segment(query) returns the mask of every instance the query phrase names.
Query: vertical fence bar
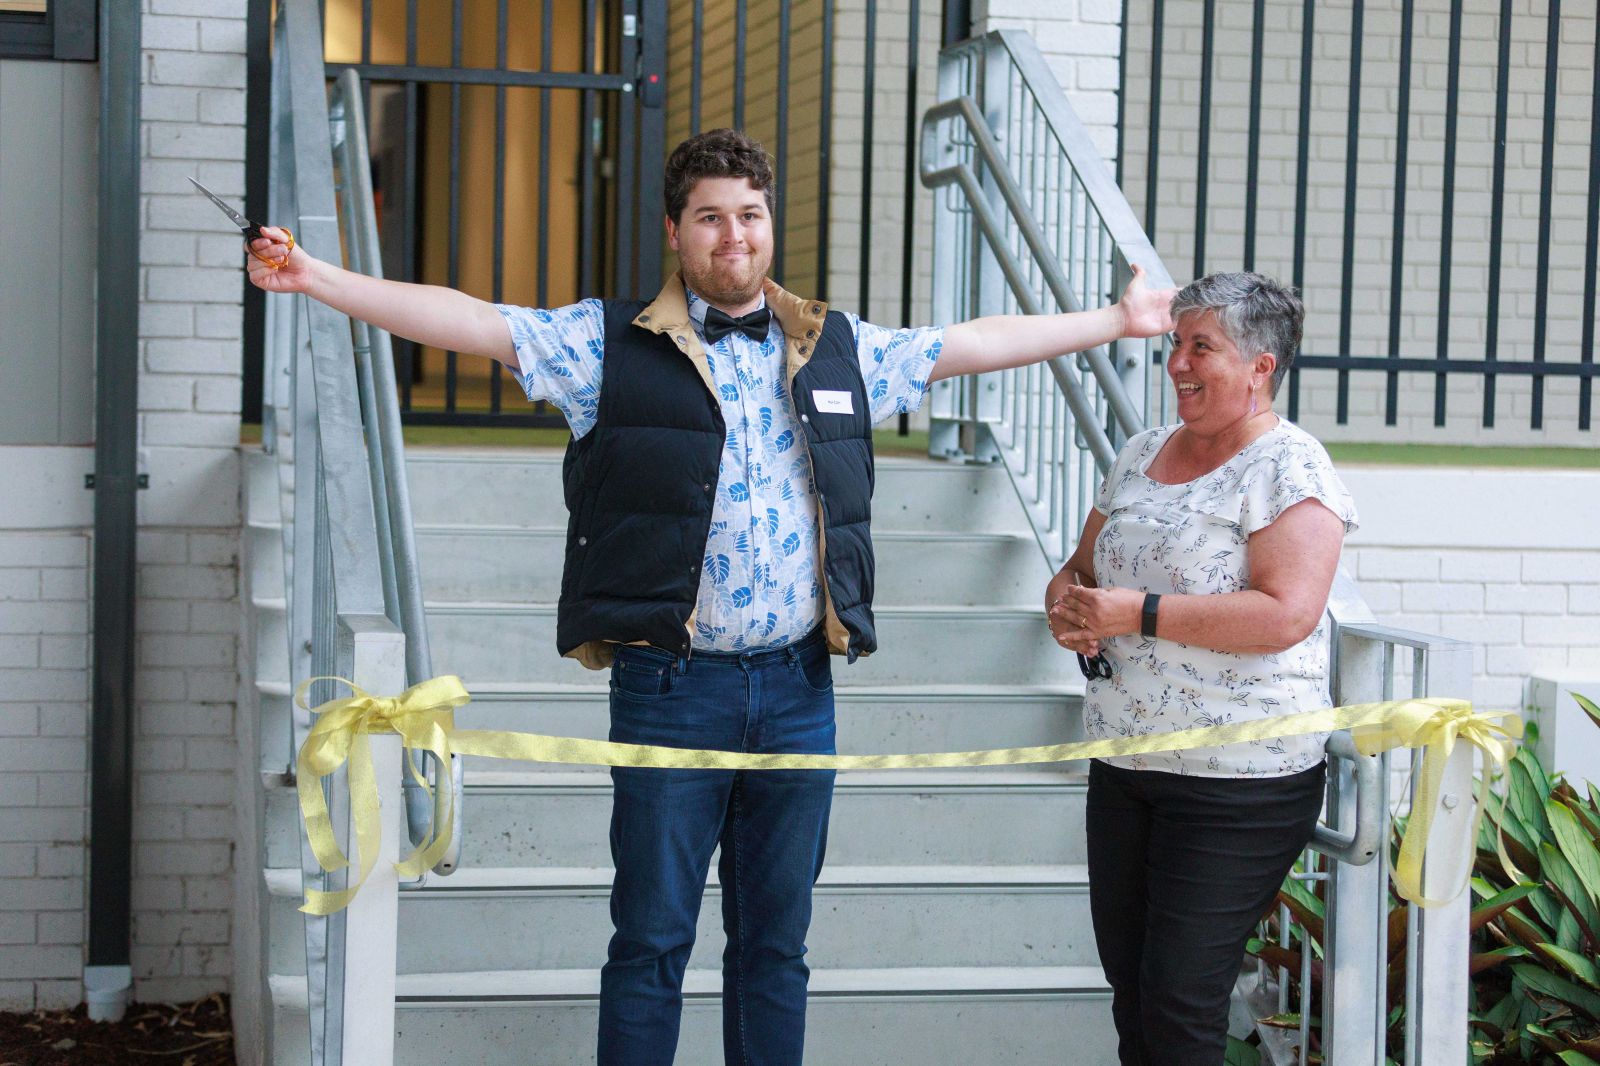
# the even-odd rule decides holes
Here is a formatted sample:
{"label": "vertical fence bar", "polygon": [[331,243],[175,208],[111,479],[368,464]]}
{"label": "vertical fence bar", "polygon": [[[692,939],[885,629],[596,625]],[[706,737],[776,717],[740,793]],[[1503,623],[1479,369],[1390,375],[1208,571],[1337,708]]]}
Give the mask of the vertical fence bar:
{"label": "vertical fence bar", "polygon": [[735,0],[735,34],[733,124],[735,128],[742,130],[744,126],[747,28],[748,15],[747,10],[747,0]]}
{"label": "vertical fence bar", "polygon": [[774,226],[780,237],[774,250],[773,275],[780,283],[784,281],[784,250],[788,242],[783,237],[787,233],[786,216],[786,197],[788,165],[790,37],[791,15],[791,0],[779,0],[778,62],[776,112],[777,136],[775,170],[775,198],[777,213]]}
{"label": "vertical fence bar", "polygon": [[1160,143],[1161,94],[1165,0],[1153,0],[1149,124],[1147,143],[1144,228],[1152,243],[1156,240]]}
{"label": "vertical fence bar", "polygon": [[1118,86],[1117,95],[1115,181],[1119,188],[1123,187],[1124,167],[1127,143],[1126,136],[1126,102],[1128,82],[1127,75],[1129,48],[1129,0],[1121,0],[1118,67]]}
{"label": "vertical fence bar", "polygon": [[702,58],[703,54],[704,19],[704,0],[694,0],[692,8],[691,81],[690,102],[690,135],[695,136],[701,132],[703,87]]}
{"label": "vertical fence bar", "polygon": [[[1364,25],[1364,0],[1353,0],[1351,15],[1351,51],[1347,125],[1343,245],[1341,279],[1341,300],[1339,326],[1339,353],[1350,353],[1353,315],[1355,227],[1357,202],[1360,119],[1361,65]],[[1341,368],[1337,373],[1336,422],[1342,425],[1348,422],[1350,370]]]}
{"label": "vertical fence bar", "polygon": [[870,2],[866,5],[865,20],[862,123],[863,127],[861,184],[858,271],[858,313],[865,318],[871,318],[869,299],[871,287],[871,228],[872,214],[875,96],[876,5]]}
{"label": "vertical fence bar", "polygon": [[[1304,0],[1302,10],[1298,134],[1292,277],[1295,288],[1303,293],[1307,228],[1311,104],[1314,51],[1315,0]],[[1288,416],[1291,422],[1299,419],[1300,369],[1292,366],[1289,373]]]}
{"label": "vertical fence bar", "polygon": [[1512,0],[1501,0],[1498,33],[1499,46],[1496,91],[1496,104],[1490,225],[1483,408],[1482,424],[1487,429],[1495,425],[1496,387],[1494,364],[1498,357],[1499,309],[1502,266],[1501,261],[1501,245],[1503,236],[1506,153],[1512,20]]}
{"label": "vertical fence bar", "polygon": [[822,50],[820,76],[819,154],[817,260],[817,274],[814,290],[819,300],[827,300],[829,288],[829,257],[831,213],[831,187],[833,75],[834,64],[833,15],[833,3],[824,0],[822,7]]}
{"label": "vertical fence bar", "polygon": [[[1452,290],[1454,202],[1455,196],[1460,74],[1461,25],[1463,0],[1451,0],[1445,123],[1445,137],[1442,176],[1439,294],[1439,306],[1436,330],[1436,359],[1443,361],[1449,358],[1450,318]],[[1434,426],[1445,426],[1448,374],[1442,371],[1435,375]]]}
{"label": "vertical fence bar", "polygon": [[[417,186],[420,168],[418,159],[420,90],[416,81],[406,81],[404,85],[404,126],[402,229],[400,237],[401,251],[398,278],[410,282],[419,281],[417,259]],[[397,338],[400,358],[399,378],[403,411],[411,411],[413,404],[412,389],[420,362],[420,347],[409,339]],[[418,0],[406,0],[406,63],[412,66],[417,65],[419,53],[418,18]]]}
{"label": "vertical fence bar", "polygon": [[[507,89],[503,84],[495,86],[495,130],[492,216],[493,220],[491,300],[496,303],[504,301],[504,258]],[[496,69],[503,71],[508,68],[509,0],[498,0],[496,16]],[[502,411],[503,365],[498,360],[491,360],[490,383],[490,413],[498,414]]]}
{"label": "vertical fence bar", "polygon": [[[461,175],[460,166],[462,122],[462,84],[452,83],[449,88],[450,106],[448,213],[448,244],[447,285],[453,289],[459,288],[460,260],[460,219]],[[452,0],[451,55],[452,67],[462,67],[464,41],[464,0]],[[454,351],[446,351],[446,411],[453,412],[457,409],[458,389],[458,354]]]}
{"label": "vertical fence bar", "polygon": [[1194,260],[1193,275],[1197,278],[1204,275],[1207,231],[1210,139],[1214,37],[1215,33],[1215,0],[1204,0],[1202,12],[1202,43],[1200,61],[1199,109],[1197,118],[1198,140],[1196,163],[1196,188]]}
{"label": "vertical fence bar", "polygon": [[[1561,0],[1549,0],[1546,44],[1539,214],[1532,357],[1535,364],[1543,364],[1546,356],[1547,322],[1550,281],[1550,255],[1554,154],[1556,134],[1556,110],[1558,103],[1558,76]],[[1536,373],[1532,376],[1531,429],[1542,429],[1544,400],[1544,375]],[[1595,148],[1590,145],[1591,156]]]}
{"label": "vertical fence bar", "polygon": [[[538,231],[536,251],[536,305],[542,308],[549,306],[549,211],[550,159],[550,95],[552,90],[546,87],[539,87],[539,130],[538,150],[539,154],[537,211],[538,215]],[[549,72],[553,65],[553,0],[542,0],[541,7],[540,71]]]}
{"label": "vertical fence bar", "polygon": [[[603,291],[604,286],[596,275],[600,258],[597,254],[597,216],[601,209],[596,193],[596,154],[599,148],[596,133],[601,121],[595,90],[586,89],[581,93],[580,166],[580,204],[582,237],[579,250],[579,298],[584,298]],[[584,0],[583,53],[581,68],[585,73],[594,73],[599,65],[596,60],[598,0]]]}
{"label": "vertical fence bar", "polygon": [[[1594,363],[1597,269],[1597,254],[1600,250],[1600,157],[1594,149],[1600,145],[1600,32],[1596,32],[1592,67],[1593,87],[1590,98],[1591,110],[1587,216],[1582,335],[1580,358],[1583,364]],[[1579,429],[1586,432],[1591,426],[1592,377],[1584,376],[1579,379]]]}
{"label": "vertical fence bar", "polygon": [[1252,60],[1250,76],[1246,192],[1243,263],[1245,271],[1253,271],[1255,267],[1259,165],[1262,99],[1262,66],[1264,59],[1264,40],[1265,0],[1254,0],[1252,34]]}
{"label": "vertical fence bar", "polygon": [[[918,72],[920,33],[920,0],[909,0],[907,28],[908,35],[904,180],[903,188],[900,326],[911,326],[915,253],[915,238],[916,140],[919,115],[918,100]],[[899,436],[909,436],[910,416],[902,412],[896,421]]]}
{"label": "vertical fence bar", "polygon": [[[1397,121],[1393,219],[1391,246],[1391,279],[1388,347],[1390,359],[1400,358],[1400,338],[1403,303],[1404,257],[1411,79],[1414,0],[1403,0],[1398,80]],[[1399,372],[1386,371],[1385,424],[1391,426],[1397,423]]]}
{"label": "vertical fence bar", "polygon": [[[614,225],[612,291],[621,296],[639,296],[634,218],[637,178],[637,92],[616,96],[616,164],[611,184]],[[630,38],[620,38],[616,44],[620,72],[632,76],[634,56],[627,51],[635,44]],[[621,16],[638,18],[639,0],[621,0]]]}
{"label": "vertical fence bar", "polygon": [[[920,12],[919,0],[909,0],[904,178],[903,197],[902,270],[900,325],[908,328],[911,323],[915,245],[914,215],[916,179],[916,138],[919,119],[918,98],[918,56]],[[902,416],[902,434],[906,417]]]}

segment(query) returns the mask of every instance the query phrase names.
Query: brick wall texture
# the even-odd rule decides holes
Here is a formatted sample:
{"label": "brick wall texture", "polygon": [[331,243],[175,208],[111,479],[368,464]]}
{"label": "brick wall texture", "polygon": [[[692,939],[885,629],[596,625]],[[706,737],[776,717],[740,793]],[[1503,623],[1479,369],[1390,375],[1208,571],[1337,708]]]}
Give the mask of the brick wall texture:
{"label": "brick wall texture", "polygon": [[[133,887],[135,999],[142,1001],[185,999],[228,986],[233,836],[234,712],[238,686],[238,438],[241,348],[239,242],[185,180],[191,174],[225,197],[243,198],[245,0],[144,0],[144,55],[139,417],[142,460],[152,487],[141,494],[138,551]],[[0,1009],[70,1006],[81,1001],[85,943],[91,529],[84,525],[28,529],[9,519],[0,533],[0,809]]]}

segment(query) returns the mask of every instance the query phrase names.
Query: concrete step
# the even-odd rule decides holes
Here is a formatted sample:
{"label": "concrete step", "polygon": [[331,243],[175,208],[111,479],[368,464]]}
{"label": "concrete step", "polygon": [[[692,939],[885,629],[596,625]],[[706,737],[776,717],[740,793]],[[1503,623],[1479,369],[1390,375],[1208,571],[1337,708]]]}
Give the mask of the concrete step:
{"label": "concrete step", "polygon": [[[1041,603],[1039,607],[879,607],[875,612],[880,651],[849,665],[836,660],[835,683],[841,686],[915,684],[1069,684],[1082,679],[1074,656],[1058,646],[1050,636]],[[459,674],[469,682],[525,680],[579,683],[586,672],[576,662],[555,656],[556,608],[548,605],[436,602],[427,608],[435,671]]]}
{"label": "concrete step", "polygon": [[[1114,1066],[1116,1060],[1109,991],[1098,967],[812,970],[805,1046],[807,1066],[1023,1066],[1070,1060],[1075,1066]],[[599,980],[598,969],[403,975],[399,978],[396,1059],[398,1066],[432,1066],[441,1061],[503,1066],[574,1066],[593,1062]],[[690,1066],[722,1061],[720,972],[691,969],[685,979],[683,1025],[675,1061]],[[275,1037],[275,1066],[301,1066],[309,1061],[305,979],[275,975],[270,981]]]}
{"label": "concrete step", "polygon": [[[887,960],[910,967],[1094,965],[1097,961],[1088,909],[1085,866],[864,867],[826,866],[815,890],[813,922],[807,939],[809,964],[822,968],[851,968],[877,965]],[[575,968],[600,964],[612,931],[608,905],[612,869],[504,868],[465,870],[400,894],[399,973]],[[301,873],[297,868],[266,871],[266,884],[271,896],[272,973],[302,973],[304,968]],[[713,860],[690,967],[716,970],[725,944],[716,864]],[[537,927],[538,936],[509,936],[508,931]],[[432,934],[439,930],[453,931],[447,939]]]}
{"label": "concrete step", "polygon": [[[1008,533],[961,533],[879,530],[874,538],[876,557],[876,601],[881,605],[915,605],[924,604],[1036,606],[1051,575],[1036,542],[1030,536]],[[558,598],[565,551],[565,526],[540,529],[479,525],[419,526],[416,538],[425,594],[428,600],[551,603]]]}
{"label": "concrete step", "polygon": [[[473,524],[564,529],[567,520],[561,481],[562,453],[553,451],[486,451],[410,449],[406,455],[414,522],[421,526]],[[1004,470],[997,466],[972,466],[941,461],[895,457],[876,461],[873,509],[875,531],[906,530],[1025,533],[1030,528]]]}
{"label": "concrete step", "polygon": [[[828,839],[828,861],[844,865],[955,865],[1018,864],[1069,865],[1085,863],[1084,824],[1085,774],[1055,770],[858,772],[838,775]],[[587,770],[574,772],[478,773],[469,777],[464,802],[463,867],[608,867],[611,784],[608,772]],[[299,868],[300,817],[295,792],[279,775],[262,775],[267,795],[266,866]]]}
{"label": "concrete step", "polygon": [[[881,607],[875,613],[880,651],[850,664],[834,659],[834,681],[837,687],[907,685],[978,686],[1014,684],[1071,686],[1083,680],[1074,656],[1057,645],[1051,637],[1041,607]],[[596,683],[599,676],[572,659],[560,657],[555,650],[556,607],[546,604],[434,602],[427,608],[434,672],[460,675],[469,688],[489,682],[579,687]],[[284,601],[258,598],[254,605],[260,646],[286,646]]]}
{"label": "concrete step", "polygon": [[[1050,744],[1082,738],[1081,683],[1074,686],[839,686],[836,699],[840,750],[849,753],[951,751]],[[608,691],[601,673],[589,685],[571,686],[483,682],[470,686],[474,702],[455,712],[458,727],[606,739],[609,724]],[[290,694],[287,682],[258,682],[263,741],[264,770],[281,769],[289,751]],[[468,772],[514,770],[540,772],[572,769],[558,764],[515,762],[467,757]]]}

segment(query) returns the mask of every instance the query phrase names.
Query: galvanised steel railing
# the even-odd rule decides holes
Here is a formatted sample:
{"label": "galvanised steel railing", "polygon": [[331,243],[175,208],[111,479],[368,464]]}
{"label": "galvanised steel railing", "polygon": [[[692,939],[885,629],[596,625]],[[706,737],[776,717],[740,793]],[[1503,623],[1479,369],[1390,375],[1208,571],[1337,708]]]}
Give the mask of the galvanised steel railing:
{"label": "galvanised steel railing", "polygon": [[[1138,264],[1153,287],[1172,283],[1084,126],[1072,111],[1030,36],[1016,31],[999,31],[947,48],[940,59],[940,101],[922,120],[921,178],[935,190],[933,319],[957,322],[980,314],[1068,312],[1114,303]],[[937,454],[998,454],[1011,473],[1051,566],[1059,567],[1092,502],[1098,468],[1108,466],[1121,442],[1144,427],[1153,401],[1159,408],[1162,377],[1151,372],[1159,340],[1127,340],[1044,364],[934,386],[932,448]]]}
{"label": "galvanised steel railing", "polygon": [[[291,688],[314,678],[343,677],[374,693],[395,694],[432,674],[407,491],[394,373],[387,335],[305,297],[273,293],[268,299],[263,443],[278,456]],[[336,85],[329,108],[318,0],[279,0],[274,30],[269,221],[289,223],[300,243],[320,250],[343,249],[350,268],[380,273],[360,95],[353,76]],[[310,1060],[318,1066],[393,1062],[399,887],[394,865],[398,856],[400,804],[385,803],[379,855],[361,893],[339,914],[305,917]],[[397,735],[373,735],[371,741],[379,796],[402,795],[401,750]],[[332,821],[346,856],[355,853],[348,783],[342,770],[323,783]],[[325,873],[302,835],[303,887],[335,892],[348,886],[351,869]],[[404,804],[414,843],[433,817],[421,788],[411,788]],[[311,728],[308,713],[294,706],[288,767]],[[342,693],[330,681],[318,680],[309,687],[312,706]],[[454,789],[459,820],[460,766],[442,776]],[[451,854],[435,870],[451,872],[457,859]]]}
{"label": "galvanised steel railing", "polygon": [[[934,319],[949,322],[988,314],[1074,311],[1115,301],[1137,263],[1156,287],[1173,282],[1030,36],[1016,31],[996,31],[945,49],[940,62],[940,101],[923,119],[921,176],[935,195]],[[1096,485],[1124,440],[1168,416],[1170,394],[1160,368],[1161,342],[1134,340],[1027,368],[940,382],[932,397],[931,453],[1004,462],[1051,568],[1061,568],[1088,512]],[[1380,1066],[1385,1062],[1390,758],[1360,756],[1347,733],[1330,737],[1328,803],[1302,869],[1327,882],[1323,991],[1323,1060],[1345,1066]],[[1413,649],[1410,682],[1415,694],[1461,696],[1471,692],[1471,647],[1457,642],[1379,627],[1350,577],[1340,571],[1330,598],[1327,622],[1333,649],[1332,697],[1338,705],[1393,697],[1397,647]],[[1407,1066],[1465,1062],[1469,903],[1465,893],[1447,906],[1411,912],[1406,1027]],[[1445,892],[1472,846],[1472,749],[1464,744],[1452,755],[1424,871],[1425,888]],[[1240,985],[1259,1015],[1272,1014],[1269,973],[1253,986]]]}

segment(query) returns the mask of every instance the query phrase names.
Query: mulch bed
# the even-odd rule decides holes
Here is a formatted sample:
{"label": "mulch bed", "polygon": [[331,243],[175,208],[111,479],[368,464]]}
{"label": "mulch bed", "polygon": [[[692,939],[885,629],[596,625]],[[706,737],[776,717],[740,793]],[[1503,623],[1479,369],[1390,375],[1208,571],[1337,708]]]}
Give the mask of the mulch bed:
{"label": "mulch bed", "polygon": [[85,1006],[63,1011],[42,1011],[26,1014],[0,1012],[0,1066],[231,1066],[235,1063],[228,997],[218,993],[192,1003],[178,1005],[132,1004],[120,1023],[89,1021]]}

